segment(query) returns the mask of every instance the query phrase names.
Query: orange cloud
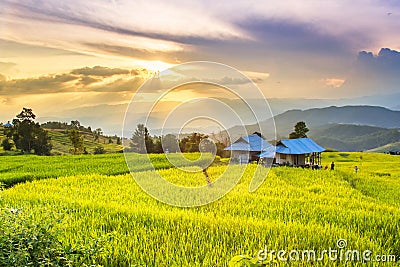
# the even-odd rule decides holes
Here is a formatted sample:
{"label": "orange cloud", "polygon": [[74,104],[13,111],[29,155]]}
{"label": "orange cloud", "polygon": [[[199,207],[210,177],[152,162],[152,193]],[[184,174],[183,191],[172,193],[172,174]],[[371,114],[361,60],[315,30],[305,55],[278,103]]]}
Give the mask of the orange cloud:
{"label": "orange cloud", "polygon": [[148,71],[144,69],[131,69],[111,68],[99,66],[87,67],[73,70],[68,73],[55,74],[45,75],[37,77],[14,79],[7,79],[4,75],[0,74],[0,96],[11,95],[24,95],[64,93],[73,92],[122,92],[126,91],[131,92],[136,90],[145,80],[148,75]]}
{"label": "orange cloud", "polygon": [[328,78],[323,80],[324,84],[329,87],[339,88],[340,87],[344,84],[345,80],[344,79],[332,78]]}

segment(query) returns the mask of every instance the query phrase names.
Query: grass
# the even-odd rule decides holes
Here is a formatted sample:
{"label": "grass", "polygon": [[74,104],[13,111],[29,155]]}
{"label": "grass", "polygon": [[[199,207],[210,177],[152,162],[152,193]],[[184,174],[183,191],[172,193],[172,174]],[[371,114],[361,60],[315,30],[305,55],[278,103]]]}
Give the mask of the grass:
{"label": "grass", "polygon": [[[124,146],[116,144],[116,138],[114,137],[111,138],[113,143],[109,143],[109,138],[102,136],[100,136],[98,141],[94,141],[93,136],[87,133],[82,133],[84,141],[84,145],[86,148],[88,153],[93,153],[96,147],[99,146],[105,147],[104,148],[107,153],[114,153],[122,151],[123,147]],[[53,129],[46,129],[49,133],[50,138],[51,136],[53,146],[52,153],[57,154],[69,154],[72,146],[67,133],[63,130]]]}
{"label": "grass", "polygon": [[[125,174],[129,173],[124,154],[118,152],[117,154],[83,155],[70,155],[46,157],[46,156],[27,155],[15,156],[0,156],[0,183],[3,183],[6,187],[10,187],[18,183],[40,179],[64,177],[68,176],[90,174],[113,175]],[[150,154],[150,155],[130,153],[125,154],[130,163],[130,170],[135,172],[156,169],[166,169],[174,166],[167,160],[164,154]],[[200,153],[189,153],[184,155],[191,160],[195,160],[199,158]],[[180,159],[179,154],[168,154],[175,161]],[[190,161],[184,164],[191,164]]]}
{"label": "grass", "polygon": [[[129,174],[101,173],[105,164],[111,170],[122,168],[123,160],[117,155],[101,155],[105,158],[92,157],[94,162],[87,170],[81,165],[76,171],[58,178],[43,179],[16,185],[2,192],[0,196],[0,206],[7,208],[22,208],[38,222],[59,219],[58,238],[65,247],[79,245],[82,241],[90,243],[94,239],[109,235],[113,237],[103,248],[106,252],[91,259],[91,264],[95,263],[107,266],[227,266],[232,257],[243,254],[253,257],[266,246],[271,249],[314,249],[319,250],[333,248],[340,237],[346,239],[350,249],[371,250],[375,254],[394,254],[400,260],[400,167],[400,157],[379,154],[361,153],[324,153],[323,164],[335,161],[337,170],[314,170],[284,167],[272,168],[262,186],[255,193],[249,193],[248,188],[255,165],[249,165],[237,186],[222,199],[211,204],[195,208],[178,208],[161,203],[143,192]],[[200,173],[191,174],[175,168],[159,168],[158,172],[173,183],[189,186],[205,185],[204,176]],[[213,182],[227,170],[227,166],[209,167],[208,173]],[[69,162],[73,165],[85,160],[84,156],[52,157]],[[155,171],[137,169],[133,175],[150,180]],[[314,262],[313,266],[349,266],[346,262],[325,262]],[[234,165],[229,171],[239,173],[243,167]],[[22,157],[8,157],[10,162],[21,160],[20,164],[24,161]],[[307,262],[298,263],[293,262],[292,266],[309,266]],[[356,174],[352,168],[359,165],[360,171]],[[364,266],[369,264],[358,262],[352,266]],[[58,173],[55,166],[52,170],[55,178]],[[381,264],[388,267],[396,263]],[[111,167],[108,162],[115,162]]]}

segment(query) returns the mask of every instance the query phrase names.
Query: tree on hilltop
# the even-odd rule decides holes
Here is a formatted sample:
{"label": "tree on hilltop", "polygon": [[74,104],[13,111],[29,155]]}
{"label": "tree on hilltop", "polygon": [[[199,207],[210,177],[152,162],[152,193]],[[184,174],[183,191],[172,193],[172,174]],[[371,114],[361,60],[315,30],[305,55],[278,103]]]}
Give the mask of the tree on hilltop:
{"label": "tree on hilltop", "polygon": [[103,134],[102,130],[101,128],[97,128],[97,129],[93,131],[94,141],[99,141],[100,136]]}
{"label": "tree on hilltop", "polygon": [[306,125],[304,121],[300,121],[295,125],[294,130],[293,132],[289,134],[289,139],[306,138],[307,138],[307,133],[309,130]]}
{"label": "tree on hilltop", "polygon": [[69,131],[68,135],[73,147],[71,150],[73,154],[80,154],[84,152],[85,151],[84,142],[83,138],[81,134],[78,130],[74,129],[73,129]]}
{"label": "tree on hilltop", "polygon": [[13,126],[9,129],[7,133],[7,137],[12,138],[17,149],[20,149],[24,152],[29,153],[33,152],[38,155],[49,155],[52,148],[51,139],[48,135],[48,132],[41,128],[40,124],[35,122],[36,116],[30,108],[24,108],[16,117],[12,122]]}
{"label": "tree on hilltop", "polygon": [[132,136],[130,146],[134,152],[141,153],[149,153],[152,149],[153,144],[151,143],[153,142],[148,130],[144,125],[145,124],[138,124],[136,129]]}

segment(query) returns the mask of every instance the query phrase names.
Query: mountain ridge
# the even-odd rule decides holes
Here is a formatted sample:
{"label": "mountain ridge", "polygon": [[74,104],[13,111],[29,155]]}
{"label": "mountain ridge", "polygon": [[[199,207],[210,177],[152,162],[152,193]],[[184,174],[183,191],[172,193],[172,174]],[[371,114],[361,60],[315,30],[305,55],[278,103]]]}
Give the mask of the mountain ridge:
{"label": "mountain ridge", "polygon": [[[245,126],[247,133],[258,131],[262,132],[268,140],[287,138],[289,133],[292,132],[295,124],[300,121],[304,121],[310,130],[310,135],[318,142],[322,145],[337,150],[345,150],[349,151],[366,150],[372,149],[400,141],[400,135],[397,135],[397,129],[400,128],[400,111],[395,111],[384,107],[364,105],[350,105],[342,107],[332,106],[321,108],[315,108],[303,110],[299,109],[293,109],[274,116],[274,118],[265,120],[259,123],[260,127],[255,124]],[[234,139],[244,134],[242,126],[235,126],[227,130],[229,135]],[[328,132],[333,132],[337,135],[346,128],[346,134],[340,138],[336,138]],[[275,124],[276,132],[276,136],[270,131]],[[369,137],[361,131],[371,131]],[[375,142],[377,146],[372,146]]]}

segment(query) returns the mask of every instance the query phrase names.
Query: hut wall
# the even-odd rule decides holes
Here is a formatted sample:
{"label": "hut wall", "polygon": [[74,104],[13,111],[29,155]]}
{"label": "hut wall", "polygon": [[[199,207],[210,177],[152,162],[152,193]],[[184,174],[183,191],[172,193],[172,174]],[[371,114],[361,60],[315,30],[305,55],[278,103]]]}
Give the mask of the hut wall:
{"label": "hut wall", "polygon": [[241,164],[247,164],[249,161],[250,156],[248,151],[232,151],[232,158],[236,160]]}
{"label": "hut wall", "polygon": [[286,164],[298,166],[301,165],[305,165],[306,163],[306,159],[305,154],[296,155],[292,155],[286,154],[276,153],[276,163],[279,164]]}

